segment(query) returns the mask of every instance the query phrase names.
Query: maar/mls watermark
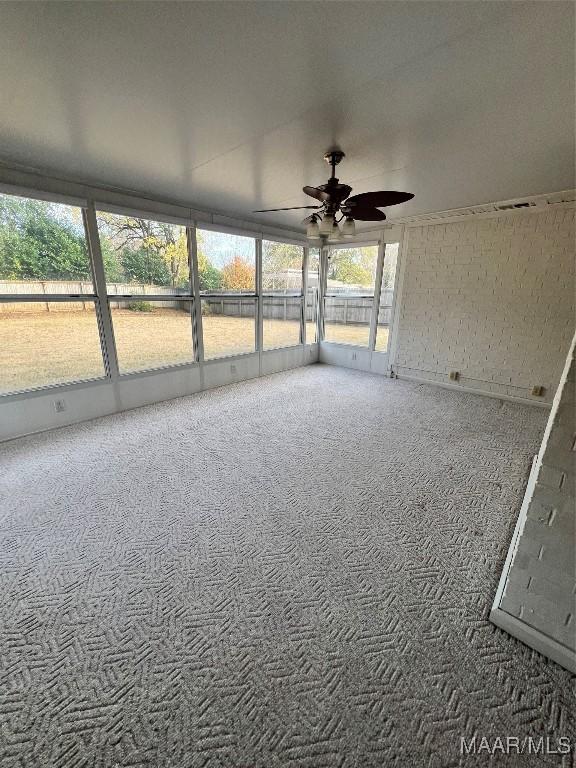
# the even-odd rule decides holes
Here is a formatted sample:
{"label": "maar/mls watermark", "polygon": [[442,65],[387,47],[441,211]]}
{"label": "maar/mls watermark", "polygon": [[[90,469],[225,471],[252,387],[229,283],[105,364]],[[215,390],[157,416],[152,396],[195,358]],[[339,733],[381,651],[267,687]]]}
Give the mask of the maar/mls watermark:
{"label": "maar/mls watermark", "polygon": [[573,745],[568,737],[562,736],[555,738],[540,736],[527,736],[521,737],[508,735],[491,737],[485,736],[479,737],[475,735],[471,738],[460,737],[460,754],[464,755],[489,754],[518,755],[522,754],[537,755],[567,755],[573,751]]}

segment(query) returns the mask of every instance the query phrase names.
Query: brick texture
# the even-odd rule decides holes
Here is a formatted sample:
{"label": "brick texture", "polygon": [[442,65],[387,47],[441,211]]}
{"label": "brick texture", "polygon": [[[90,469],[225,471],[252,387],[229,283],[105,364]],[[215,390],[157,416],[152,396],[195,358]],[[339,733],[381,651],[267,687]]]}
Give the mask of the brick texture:
{"label": "brick texture", "polygon": [[[558,383],[574,329],[574,274],[575,212],[572,207],[533,213],[517,213],[490,218],[409,228],[395,367],[398,373],[447,382],[449,371],[459,371],[461,385],[487,392],[551,402]],[[536,384],[545,387],[544,397],[532,397],[531,391]]]}
{"label": "brick texture", "polygon": [[540,455],[541,462],[535,487],[528,508],[525,522],[509,572],[500,607],[521,620],[576,652],[576,569],[574,547],[576,536],[576,501],[575,497],[576,473],[575,363],[573,353],[567,378],[553,406]]}

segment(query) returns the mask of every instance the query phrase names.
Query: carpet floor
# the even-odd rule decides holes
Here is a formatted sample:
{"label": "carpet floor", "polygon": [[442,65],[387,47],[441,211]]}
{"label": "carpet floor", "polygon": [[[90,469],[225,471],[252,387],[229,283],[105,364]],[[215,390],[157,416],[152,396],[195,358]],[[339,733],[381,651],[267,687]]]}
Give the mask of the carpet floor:
{"label": "carpet floor", "polygon": [[547,413],[539,409],[317,364],[0,445],[0,765],[4,768],[405,768],[493,765],[572,765],[571,757],[460,755],[460,736],[576,736],[573,677],[489,623],[487,619],[533,457],[543,432]]}

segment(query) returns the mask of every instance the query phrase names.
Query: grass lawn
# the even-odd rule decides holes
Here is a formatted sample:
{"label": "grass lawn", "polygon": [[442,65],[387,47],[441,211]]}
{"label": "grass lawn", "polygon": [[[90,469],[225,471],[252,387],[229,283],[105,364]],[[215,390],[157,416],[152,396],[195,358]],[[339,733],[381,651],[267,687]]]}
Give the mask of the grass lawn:
{"label": "grass lawn", "polygon": [[[49,311],[25,311],[0,313],[0,393],[102,376],[104,372],[96,316],[93,310],[75,311],[53,302]],[[126,372],[193,361],[192,337],[190,316],[179,309],[156,309],[152,312],[136,312],[124,309],[112,309],[116,345],[121,371]],[[203,317],[205,355],[207,359],[255,351],[255,319],[209,315]],[[268,320],[264,319],[264,346],[270,348],[299,344],[299,322],[292,320]],[[308,340],[315,339],[313,323],[307,323]]]}
{"label": "grass lawn", "polygon": [[[369,342],[369,325],[360,325],[344,324],[325,322],[324,334],[326,341],[359,346],[367,347]],[[378,326],[376,342],[376,351],[386,351],[388,342],[388,336],[389,330],[387,326]]]}

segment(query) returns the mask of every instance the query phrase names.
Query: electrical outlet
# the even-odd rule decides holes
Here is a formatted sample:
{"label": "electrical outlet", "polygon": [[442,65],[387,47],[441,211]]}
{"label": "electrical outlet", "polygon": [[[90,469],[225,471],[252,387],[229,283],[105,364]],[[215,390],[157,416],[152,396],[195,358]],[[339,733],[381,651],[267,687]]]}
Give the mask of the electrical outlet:
{"label": "electrical outlet", "polygon": [[357,355],[354,351],[352,354],[352,360],[356,360],[357,359]]}
{"label": "electrical outlet", "polygon": [[230,370],[232,374],[236,374],[237,370],[237,368],[235,364],[231,364],[230,366]]}
{"label": "electrical outlet", "polygon": [[544,395],[545,389],[543,386],[539,385],[534,385],[531,392],[532,396],[538,397],[542,397]]}
{"label": "electrical outlet", "polygon": [[451,371],[449,374],[449,379],[452,381],[458,381],[460,377],[460,373],[457,371]]}
{"label": "electrical outlet", "polygon": [[66,404],[64,400],[63,399],[59,399],[54,401],[53,404],[55,412],[59,413],[62,412],[66,411]]}

